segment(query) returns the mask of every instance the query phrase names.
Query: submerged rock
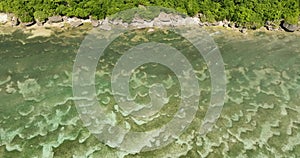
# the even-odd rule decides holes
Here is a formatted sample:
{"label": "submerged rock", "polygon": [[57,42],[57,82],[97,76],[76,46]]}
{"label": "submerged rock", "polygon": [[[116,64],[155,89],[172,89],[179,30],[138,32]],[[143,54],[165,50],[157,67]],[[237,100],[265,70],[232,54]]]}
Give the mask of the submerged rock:
{"label": "submerged rock", "polygon": [[112,29],[111,26],[110,26],[107,24],[103,25],[101,25],[100,28],[102,30],[110,31]]}
{"label": "submerged rock", "polygon": [[37,82],[35,79],[28,79],[23,82],[19,82],[18,80],[17,84],[19,91],[20,95],[21,93],[22,95],[25,100],[29,100],[29,101],[31,100],[39,102],[42,98],[42,96],[40,92],[41,88],[41,87]]}

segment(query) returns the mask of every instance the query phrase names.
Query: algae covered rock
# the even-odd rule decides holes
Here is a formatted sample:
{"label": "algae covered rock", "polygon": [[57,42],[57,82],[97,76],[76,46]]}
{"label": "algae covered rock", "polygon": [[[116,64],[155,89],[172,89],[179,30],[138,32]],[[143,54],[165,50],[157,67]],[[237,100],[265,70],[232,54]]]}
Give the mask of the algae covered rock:
{"label": "algae covered rock", "polygon": [[37,102],[41,100],[43,97],[40,92],[41,88],[41,87],[37,82],[35,79],[28,79],[23,82],[19,82],[18,80],[17,84],[19,89],[19,93],[22,94],[22,95],[25,100],[30,100],[28,101],[34,100],[32,101],[37,101]]}

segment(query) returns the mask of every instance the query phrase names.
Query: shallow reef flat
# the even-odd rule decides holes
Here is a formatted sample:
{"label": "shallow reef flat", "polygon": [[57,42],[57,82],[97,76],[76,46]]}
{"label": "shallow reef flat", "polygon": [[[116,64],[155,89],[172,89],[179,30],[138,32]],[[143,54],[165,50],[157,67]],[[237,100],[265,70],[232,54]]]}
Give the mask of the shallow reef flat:
{"label": "shallow reef flat", "polygon": [[[165,87],[167,94],[165,98],[168,102],[160,111],[147,119],[128,116],[121,112],[114,99],[110,81],[112,69],[119,58],[130,48],[146,42],[153,41],[165,43],[175,48],[184,54],[193,67],[200,86],[201,93],[198,109],[192,122],[181,135],[168,145],[153,151],[141,151],[134,155],[108,146],[98,140],[83,124],[75,107],[72,89],[72,73],[74,61],[84,35],[75,29],[64,32],[53,32],[49,37],[37,36],[19,31],[15,31],[11,34],[0,34],[0,157],[6,158],[15,157],[43,157],[47,158],[56,157],[105,157],[109,158],[120,157],[131,158],[150,157],[294,157],[300,156],[300,70],[300,38],[297,34],[279,33],[267,33],[258,31],[252,32],[247,35],[225,30],[208,30],[209,34],[213,37],[219,48],[224,61],[227,79],[227,89],[225,103],[220,117],[210,132],[204,136],[199,135],[199,129],[209,105],[210,101],[211,83],[210,73],[204,60],[194,47],[187,41],[181,37],[169,31],[156,29],[151,31],[147,30],[139,30],[125,34],[114,41],[106,50],[104,55],[99,60],[95,77],[97,98],[101,106],[106,108],[109,123],[123,125],[134,131],[142,132],[159,128],[170,121],[177,111],[180,100],[180,88],[178,78],[171,70],[159,64],[151,63],[138,67],[132,74],[130,81],[130,92],[136,102],[141,104],[150,102],[149,91],[157,81]],[[143,144],[143,140],[137,143]]]}

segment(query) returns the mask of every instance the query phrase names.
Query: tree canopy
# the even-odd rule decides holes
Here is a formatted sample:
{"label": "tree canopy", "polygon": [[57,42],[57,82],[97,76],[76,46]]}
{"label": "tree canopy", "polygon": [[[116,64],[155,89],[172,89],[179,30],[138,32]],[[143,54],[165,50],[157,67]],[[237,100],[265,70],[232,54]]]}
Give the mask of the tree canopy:
{"label": "tree canopy", "polygon": [[178,11],[193,16],[198,13],[202,13],[206,17],[201,20],[212,22],[228,19],[226,20],[234,21],[243,26],[254,26],[258,27],[262,25],[267,21],[277,21],[284,18],[289,23],[294,24],[299,21],[300,9],[299,0],[0,0],[0,12],[14,13],[23,22],[29,22],[35,20],[41,21],[47,19],[47,17],[54,15],[65,15],[70,17],[89,18],[90,15],[95,19],[102,19],[109,15],[116,14],[114,13],[141,5],[148,6],[160,6],[169,8],[173,8]]}

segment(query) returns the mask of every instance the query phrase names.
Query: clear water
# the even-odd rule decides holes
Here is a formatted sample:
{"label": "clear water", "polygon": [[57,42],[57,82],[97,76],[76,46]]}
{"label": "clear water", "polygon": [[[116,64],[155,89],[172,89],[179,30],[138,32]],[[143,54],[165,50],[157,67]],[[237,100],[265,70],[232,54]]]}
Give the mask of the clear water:
{"label": "clear water", "polygon": [[[232,157],[300,157],[300,121],[299,117],[300,111],[300,35],[285,33],[272,33],[256,32],[245,35],[223,30],[219,30],[211,34],[218,45],[225,63],[227,79],[227,93],[224,107],[219,119],[211,132],[202,137],[196,132],[200,125],[207,109],[210,97],[210,79],[206,64],[201,56],[197,57],[195,50],[180,38],[166,31],[156,31],[151,33],[141,30],[118,39],[108,48],[98,64],[96,76],[96,85],[99,102],[113,111],[115,103],[110,92],[110,73],[116,60],[130,47],[146,41],[156,41],[170,44],[183,52],[195,68],[201,91],[199,109],[193,122],[177,140],[169,145],[154,151],[141,152],[134,155],[129,155],[99,142],[83,125],[76,110],[72,97],[72,70],[75,57],[84,35],[69,31],[68,35],[59,31],[50,37],[38,37],[27,39],[28,35],[20,31],[7,35],[0,35],[0,151],[0,157],[8,158],[17,157],[105,157],[109,158],[118,157]],[[170,69],[156,64],[149,64],[138,68],[132,77],[130,82],[132,95],[136,97],[136,102],[145,103],[149,101],[148,91],[152,83],[161,82],[166,86],[170,102],[160,110],[156,118],[144,124],[116,112],[117,122],[121,124],[125,121],[129,122],[133,131],[146,131],[151,129],[158,128],[169,121],[177,110],[179,101],[176,96],[180,91],[178,81]],[[144,81],[149,84],[143,86]]]}

